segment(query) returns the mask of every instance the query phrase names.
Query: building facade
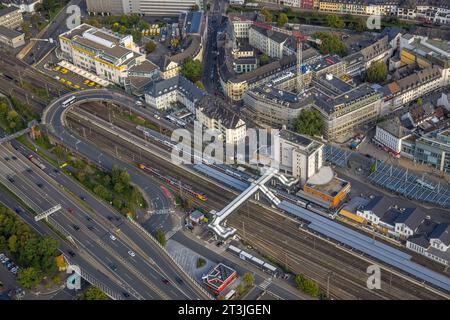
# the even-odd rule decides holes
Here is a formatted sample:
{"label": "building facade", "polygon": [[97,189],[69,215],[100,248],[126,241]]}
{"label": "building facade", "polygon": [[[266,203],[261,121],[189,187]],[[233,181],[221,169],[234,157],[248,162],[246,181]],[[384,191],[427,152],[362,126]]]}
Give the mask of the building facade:
{"label": "building facade", "polygon": [[155,78],[159,75],[159,71],[156,66],[146,59],[145,55],[141,54],[131,35],[118,35],[105,29],[99,29],[86,24],[83,24],[59,36],[61,52],[61,57],[80,68],[93,73],[98,76],[106,80],[121,86],[126,86],[127,82],[131,76],[131,72],[142,75],[146,75],[150,79]]}
{"label": "building facade", "polygon": [[19,8],[18,8],[14,6],[10,6],[0,10],[0,25],[5,27],[9,29],[15,29],[21,26],[23,22],[23,18],[22,13]]}

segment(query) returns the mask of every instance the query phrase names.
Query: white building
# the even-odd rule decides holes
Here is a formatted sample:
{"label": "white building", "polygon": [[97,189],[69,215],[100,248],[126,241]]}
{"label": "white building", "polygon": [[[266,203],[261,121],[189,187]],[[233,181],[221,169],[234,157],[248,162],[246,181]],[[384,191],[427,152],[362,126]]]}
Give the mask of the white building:
{"label": "white building", "polygon": [[20,9],[20,12],[32,13],[36,11],[36,5],[43,2],[41,1],[43,0],[2,0],[1,3],[7,6],[12,6],[16,7]]}
{"label": "white building", "polygon": [[399,158],[402,148],[402,141],[410,136],[410,132],[403,126],[398,118],[393,118],[395,119],[390,119],[377,124],[376,129],[376,133],[374,137],[374,142],[380,145],[386,149],[395,156]]}
{"label": "white building", "polygon": [[61,57],[76,66],[92,73],[106,80],[125,87],[133,74],[140,78],[155,78],[159,73],[157,66],[146,59],[145,55],[140,53],[138,46],[134,43],[132,35],[119,35],[105,29],[98,29],[87,24],[83,24],[64,33],[59,36],[61,53]]}
{"label": "white building", "polygon": [[172,108],[177,102],[187,107],[191,112],[196,113],[196,104],[204,97],[204,92],[183,76],[179,75],[168,79],[157,81],[151,84],[145,94],[146,103],[160,110],[166,110]]}
{"label": "white building", "polygon": [[311,177],[316,174],[323,165],[324,159],[323,150],[324,146],[323,144],[308,137],[285,129],[279,130],[279,152],[274,154],[279,155],[279,159],[275,159],[279,162],[280,171],[298,178],[301,183],[303,184]]}
{"label": "white building", "polygon": [[270,30],[253,25],[249,30],[249,44],[254,47],[258,49],[262,52],[273,58],[281,59],[283,55],[284,49],[284,45],[289,36],[286,34]]}
{"label": "white building", "polygon": [[246,137],[246,123],[236,113],[232,111],[228,103],[221,99],[214,96],[207,95],[197,104],[196,117],[199,122],[208,129],[216,130],[220,131],[219,138],[227,144],[235,144],[240,142]]}
{"label": "white building", "polygon": [[194,5],[198,5],[201,10],[203,6],[203,1],[197,0],[166,0],[162,1],[148,0],[86,0],[87,6],[87,11],[91,14],[113,15],[132,14],[155,16],[176,16],[182,12],[191,10]]}
{"label": "white building", "polygon": [[230,15],[230,17],[229,18],[233,27],[233,34],[235,39],[244,38],[249,38],[249,30],[250,28],[253,24],[253,20],[250,19],[242,15]]}

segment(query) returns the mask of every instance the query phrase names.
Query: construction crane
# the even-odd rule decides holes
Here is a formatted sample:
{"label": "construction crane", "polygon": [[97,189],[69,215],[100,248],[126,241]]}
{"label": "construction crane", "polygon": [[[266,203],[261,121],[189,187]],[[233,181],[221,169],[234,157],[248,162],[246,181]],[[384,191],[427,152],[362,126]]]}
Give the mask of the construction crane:
{"label": "construction crane", "polygon": [[300,93],[303,86],[301,74],[302,58],[302,43],[305,41],[310,41],[320,45],[323,42],[319,39],[315,39],[309,36],[304,36],[300,31],[288,30],[269,25],[265,23],[256,21],[252,25],[276,32],[282,33],[291,36],[297,38],[297,49],[296,56],[297,54],[296,65],[296,71],[297,75],[296,80],[296,88],[298,93]]}

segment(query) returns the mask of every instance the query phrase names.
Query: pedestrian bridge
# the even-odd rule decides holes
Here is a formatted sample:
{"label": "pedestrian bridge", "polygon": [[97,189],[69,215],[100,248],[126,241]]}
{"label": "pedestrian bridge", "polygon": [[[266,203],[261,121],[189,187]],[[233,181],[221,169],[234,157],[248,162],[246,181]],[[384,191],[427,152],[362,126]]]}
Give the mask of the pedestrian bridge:
{"label": "pedestrian bridge", "polygon": [[219,236],[224,239],[225,239],[235,234],[236,229],[229,227],[221,225],[222,222],[240,206],[257,192],[260,191],[267,196],[270,201],[277,206],[282,202],[264,185],[274,177],[278,178],[278,170],[274,168],[267,168],[262,176],[256,181],[252,182],[250,186],[246,189],[236,198],[224,208],[219,212],[216,213],[213,221],[208,226]]}

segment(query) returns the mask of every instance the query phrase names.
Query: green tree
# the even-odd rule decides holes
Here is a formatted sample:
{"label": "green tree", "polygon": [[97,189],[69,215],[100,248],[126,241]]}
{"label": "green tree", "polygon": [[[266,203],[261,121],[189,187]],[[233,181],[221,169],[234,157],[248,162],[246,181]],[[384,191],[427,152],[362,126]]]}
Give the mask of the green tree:
{"label": "green tree", "polygon": [[206,260],[204,258],[200,257],[198,257],[196,265],[197,269],[201,268],[206,265]]}
{"label": "green tree", "polygon": [[367,69],[366,74],[366,81],[370,82],[371,83],[378,83],[383,82],[386,80],[388,73],[388,68],[386,63],[382,60],[381,60],[371,64],[369,68]]}
{"label": "green tree", "polygon": [[13,235],[9,237],[8,242],[8,247],[10,252],[12,253],[16,253],[18,248],[17,237],[16,235]]}
{"label": "green tree", "polygon": [[188,58],[186,62],[184,64],[181,70],[182,75],[184,76],[193,82],[200,81],[203,73],[203,65],[201,62],[197,60],[193,60],[192,58]]}
{"label": "green tree", "polygon": [[260,65],[262,66],[270,62],[270,57],[266,54],[262,54],[260,57]]}
{"label": "green tree", "polygon": [[265,21],[267,22],[271,22],[273,21],[273,17],[272,13],[267,9],[265,8],[263,9],[262,9],[260,13],[265,17]]}
{"label": "green tree", "polygon": [[199,80],[195,82],[196,86],[201,89],[204,90],[205,90],[205,87],[202,81]]}
{"label": "green tree", "polygon": [[308,294],[313,297],[318,297],[320,293],[320,289],[317,283],[310,279],[307,279],[304,275],[300,274],[296,275],[294,279],[296,283],[298,289]]}
{"label": "green tree", "polygon": [[86,292],[79,297],[79,300],[107,300],[109,299],[107,295],[100,289],[98,287],[92,286],[86,290]]}
{"label": "green tree", "polygon": [[121,183],[119,182],[115,184],[114,187],[114,192],[117,194],[122,194],[122,193],[124,190],[124,185]]}
{"label": "green tree", "polygon": [[195,4],[191,7],[191,11],[198,11],[199,10],[199,6],[196,4]]}
{"label": "green tree", "polygon": [[280,27],[284,27],[285,24],[289,21],[288,17],[285,13],[281,13],[278,18],[277,25]]}
{"label": "green tree", "polygon": [[354,27],[357,32],[363,32],[367,30],[367,25],[366,21],[362,18],[358,17],[355,22]]}
{"label": "green tree", "polygon": [[423,104],[423,98],[419,97],[421,98],[418,98],[416,102],[419,107],[420,105],[420,108]]}
{"label": "green tree", "polygon": [[252,273],[248,272],[244,274],[243,279],[243,280],[245,284],[245,286],[252,286],[254,283],[254,275]]}
{"label": "green tree", "polygon": [[100,21],[97,17],[92,17],[86,22],[90,25],[94,27],[98,28],[102,27],[102,25]]}
{"label": "green tree", "polygon": [[345,23],[343,19],[338,16],[334,14],[329,14],[331,15],[327,15],[327,25],[332,28],[338,28],[340,29],[345,28]]}
{"label": "green tree", "polygon": [[156,46],[155,42],[151,41],[150,41],[146,44],[145,48],[148,55],[149,54],[155,51],[156,47]]}
{"label": "green tree", "polygon": [[110,196],[108,191],[105,187],[101,185],[97,185],[93,190],[95,194],[102,198],[106,200],[108,200]]}
{"label": "green tree", "polygon": [[341,56],[341,57],[346,55],[348,50],[347,48],[341,39],[336,35],[330,33],[322,32],[316,32],[313,36],[314,38],[319,39],[321,40],[321,44],[317,45],[319,50],[322,54],[337,54]]}
{"label": "green tree", "polygon": [[42,273],[37,269],[33,267],[29,267],[19,271],[17,278],[18,283],[22,285],[25,288],[30,289],[36,287],[42,280]]}
{"label": "green tree", "polygon": [[298,133],[313,136],[319,136],[323,135],[323,133],[325,126],[324,122],[320,114],[320,112],[314,109],[304,109],[300,114],[295,123],[295,127]]}
{"label": "green tree", "polygon": [[58,145],[54,148],[53,152],[58,158],[59,159],[63,160],[67,159],[67,154],[65,150],[62,146]]}
{"label": "green tree", "polygon": [[121,170],[120,177],[120,181],[123,185],[128,186],[130,182],[130,176],[128,172],[124,170],[122,172]]}
{"label": "green tree", "polygon": [[157,241],[164,247],[166,246],[167,242],[164,230],[160,228],[157,230],[156,237]]}

